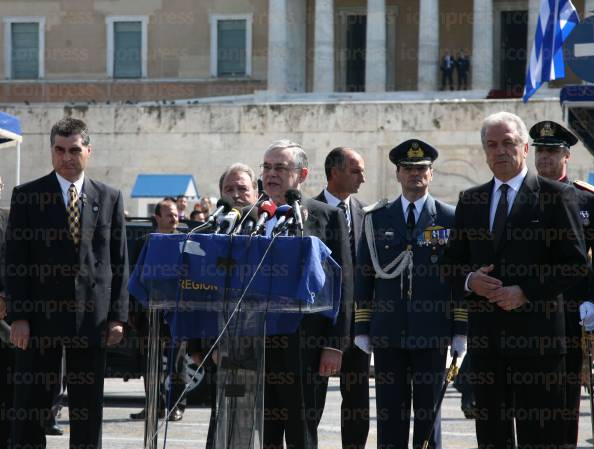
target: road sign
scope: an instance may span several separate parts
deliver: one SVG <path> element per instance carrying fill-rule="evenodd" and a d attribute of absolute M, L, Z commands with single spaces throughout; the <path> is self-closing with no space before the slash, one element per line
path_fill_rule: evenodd
<path fill-rule="evenodd" d="M 594 16 L 590 16 L 585 19 L 575 27 L 565 42 L 565 59 L 575 74 L 585 81 L 594 82 Z"/>

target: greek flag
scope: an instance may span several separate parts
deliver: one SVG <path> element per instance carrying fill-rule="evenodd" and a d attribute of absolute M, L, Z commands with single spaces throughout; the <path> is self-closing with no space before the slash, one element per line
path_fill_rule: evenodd
<path fill-rule="evenodd" d="M 578 13 L 570 0 L 542 0 L 527 74 L 523 98 L 524 103 L 533 95 L 543 82 L 565 77 L 562 44 L 579 21 Z"/>

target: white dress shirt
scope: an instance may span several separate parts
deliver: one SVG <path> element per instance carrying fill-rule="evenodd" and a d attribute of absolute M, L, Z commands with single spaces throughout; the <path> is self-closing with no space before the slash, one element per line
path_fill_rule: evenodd
<path fill-rule="evenodd" d="M 346 214 L 347 224 L 350 231 L 351 226 L 351 222 L 350 199 L 350 194 L 344 201 L 338 198 L 332 194 L 326 189 L 324 189 L 324 196 L 326 200 L 327 204 L 328 204 L 334 207 L 338 207 L 339 203 L 342 202 L 346 205 Z"/>
<path fill-rule="evenodd" d="M 428 196 L 428 192 L 424 196 L 418 199 L 414 203 L 414 208 L 415 224 L 418 223 L 420 215 L 424 206 L 424 204 Z M 404 218 L 404 222 L 406 223 L 408 219 L 408 207 L 411 202 L 404 197 L 404 195 L 400 195 L 402 206 Z"/>
<path fill-rule="evenodd" d="M 508 209 L 507 213 L 509 214 L 516 196 L 526 176 L 528 170 L 526 166 L 525 166 L 518 175 L 505 182 L 509 187 L 507 194 L 508 205 Z M 490 205 L 489 228 L 492 231 L 496 211 L 501 195 L 500 186 L 505 183 L 497 178 L 494 178 L 494 183 Z"/>
<path fill-rule="evenodd" d="M 84 181 L 84 172 L 82 173 L 80 178 L 76 181 L 72 182 L 66 179 L 60 175 L 56 172 L 55 173 L 57 178 L 60 185 L 64 202 L 65 207 L 68 208 L 69 199 L 69 195 L 68 191 L 71 185 L 74 184 L 77 194 L 78 198 L 80 198 L 82 193 L 82 189 Z"/>

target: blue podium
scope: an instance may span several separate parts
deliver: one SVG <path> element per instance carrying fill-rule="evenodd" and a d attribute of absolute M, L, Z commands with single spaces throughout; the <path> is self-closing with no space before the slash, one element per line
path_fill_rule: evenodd
<path fill-rule="evenodd" d="M 215 449 L 263 449 L 265 335 L 288 334 L 296 332 L 304 313 L 320 313 L 332 320 L 336 319 L 340 303 L 341 269 L 330 255 L 330 251 L 317 237 L 262 237 L 192 234 L 152 234 L 143 249 L 129 283 L 129 292 L 149 308 L 149 348 L 147 373 L 150 387 L 146 400 L 145 447 L 157 448 L 158 428 L 157 403 L 161 340 L 159 334 L 159 314 L 164 313 L 173 337 L 179 339 L 198 338 L 216 342 L 217 376 L 217 411 Z"/>

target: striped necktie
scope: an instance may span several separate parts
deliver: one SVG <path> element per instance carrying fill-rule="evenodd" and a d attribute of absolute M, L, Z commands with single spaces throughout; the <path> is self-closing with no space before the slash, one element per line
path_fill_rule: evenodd
<path fill-rule="evenodd" d="M 70 234 L 75 245 L 77 250 L 80 242 L 80 211 L 78 205 L 78 195 L 74 184 L 71 184 L 68 190 L 68 225 Z"/>

